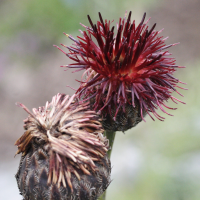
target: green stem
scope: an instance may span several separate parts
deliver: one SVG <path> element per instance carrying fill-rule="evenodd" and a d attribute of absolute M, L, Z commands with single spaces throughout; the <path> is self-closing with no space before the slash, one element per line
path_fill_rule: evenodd
<path fill-rule="evenodd" d="M 106 190 L 101 196 L 99 199 L 100 200 L 105 200 L 106 198 Z"/>
<path fill-rule="evenodd" d="M 112 131 L 105 131 L 104 134 L 107 138 L 109 141 L 109 145 L 110 149 L 107 153 L 109 160 L 111 156 L 112 149 L 114 142 L 116 132 Z"/>
<path fill-rule="evenodd" d="M 116 132 L 112 131 L 105 131 L 104 134 L 107 138 L 109 141 L 109 146 L 110 148 L 108 152 L 107 153 L 109 159 L 110 159 L 112 151 L 112 149 L 114 142 Z M 106 190 L 99 199 L 100 200 L 105 200 L 106 198 Z"/>

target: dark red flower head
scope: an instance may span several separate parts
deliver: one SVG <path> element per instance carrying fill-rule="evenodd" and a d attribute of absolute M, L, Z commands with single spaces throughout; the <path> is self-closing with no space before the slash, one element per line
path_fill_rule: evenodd
<path fill-rule="evenodd" d="M 163 108 L 174 109 L 165 105 L 165 101 L 170 99 L 176 103 L 181 101 L 171 95 L 174 90 L 181 95 L 175 88 L 182 88 L 177 85 L 180 81 L 172 76 L 177 68 L 183 68 L 175 64 L 175 59 L 168 56 L 172 55 L 166 49 L 177 44 L 166 45 L 164 40 L 168 39 L 158 35 L 163 31 L 158 31 L 154 30 L 156 24 L 151 28 L 147 27 L 148 19 L 145 23 L 146 12 L 138 26 L 135 25 L 135 20 L 131 23 L 131 11 L 126 21 L 126 17 L 119 19 L 117 26 L 117 34 L 113 35 L 115 26 L 111 27 L 111 22 L 103 19 L 99 12 L 100 21 L 94 24 L 89 16 L 88 17 L 91 27 L 83 26 L 87 31 L 81 31 L 82 37 L 78 36 L 78 40 L 68 35 L 67 36 L 76 43 L 70 47 L 63 45 L 70 50 L 68 54 L 63 51 L 75 63 L 67 65 L 68 68 L 77 68 L 81 70 L 85 69 L 80 87 L 76 92 L 84 99 L 95 99 L 93 109 L 101 111 L 111 111 L 110 107 L 114 105 L 115 109 L 114 119 L 117 115 L 119 109 L 125 110 L 125 107 L 128 103 L 134 107 L 137 102 L 139 102 L 140 115 L 143 120 L 144 113 L 148 113 L 153 120 L 151 113 L 160 120 L 164 119 L 155 111 L 158 107 L 166 114 L 171 115 Z"/>

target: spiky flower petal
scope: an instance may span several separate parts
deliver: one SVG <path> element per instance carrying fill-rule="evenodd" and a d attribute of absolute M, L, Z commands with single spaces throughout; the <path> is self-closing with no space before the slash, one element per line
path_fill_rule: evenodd
<path fill-rule="evenodd" d="M 30 114 L 24 122 L 25 133 L 14 143 L 19 147 L 17 153 L 22 153 L 19 170 L 16 175 L 19 189 L 25 200 L 32 200 L 55 199 L 59 200 L 63 199 L 88 200 L 96 200 L 105 190 L 110 182 L 110 162 L 106 155 L 108 148 L 108 141 L 103 135 L 103 129 L 99 120 L 99 116 L 93 111 L 89 110 L 89 103 L 79 104 L 74 98 L 74 94 L 70 99 L 68 95 L 61 94 L 57 94 L 49 104 L 48 101 L 44 107 L 34 108 L 32 113 L 22 104 L 17 104 Z"/>
<path fill-rule="evenodd" d="M 111 28 L 111 22 L 103 19 L 99 12 L 100 21 L 94 24 L 89 16 L 88 17 L 91 27 L 83 26 L 87 31 L 81 31 L 82 37 L 78 37 L 78 41 L 68 34 L 67 36 L 74 41 L 74 46 L 64 46 L 68 48 L 69 54 L 58 48 L 62 51 L 71 59 L 75 62 L 66 66 L 69 68 L 76 68 L 79 70 L 86 70 L 83 75 L 83 79 L 77 92 L 84 100 L 93 98 L 95 99 L 93 108 L 98 111 L 104 111 L 103 114 L 112 113 L 112 105 L 116 112 L 112 116 L 115 120 L 120 109 L 124 112 L 127 105 L 132 105 L 133 110 L 139 102 L 139 118 L 144 119 L 145 112 L 153 119 L 152 113 L 157 118 L 162 121 L 164 118 L 157 113 L 156 109 L 159 108 L 166 114 L 171 115 L 163 108 L 173 109 L 164 104 L 169 98 L 176 103 L 183 102 L 172 96 L 172 92 L 174 91 L 181 95 L 176 88 L 182 88 L 176 84 L 183 83 L 173 76 L 177 68 L 183 68 L 175 64 L 175 59 L 170 57 L 170 54 L 167 49 L 177 44 L 166 45 L 164 40 L 168 39 L 158 35 L 163 31 L 155 31 L 155 23 L 152 28 L 147 27 L 148 19 L 145 23 L 146 12 L 138 26 L 136 26 L 135 21 L 131 22 L 131 11 L 126 21 L 126 16 L 122 19 L 120 18 L 117 27 L 117 33 L 114 37 L 114 26 Z"/>

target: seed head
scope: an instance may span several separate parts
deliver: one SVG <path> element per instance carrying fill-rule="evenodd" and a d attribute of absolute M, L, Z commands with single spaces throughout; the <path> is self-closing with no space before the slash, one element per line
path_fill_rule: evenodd
<path fill-rule="evenodd" d="M 22 104 L 17 104 L 30 114 L 24 121 L 24 126 L 25 132 L 15 143 L 18 147 L 17 154 L 22 153 L 20 164 L 16 177 L 19 189 L 25 200 L 41 200 L 45 199 L 70 200 L 96 200 L 106 189 L 110 182 L 110 162 L 106 154 L 108 150 L 108 141 L 103 135 L 103 129 L 99 120 L 99 116 L 93 111 L 89 110 L 89 103 L 79 104 L 73 95 L 70 99 L 68 95 L 58 94 L 53 97 L 51 102 L 42 107 L 34 108 L 32 113 Z"/>
<path fill-rule="evenodd" d="M 165 119 L 157 113 L 156 109 L 159 108 L 166 114 L 171 115 L 164 108 L 175 110 L 164 104 L 169 99 L 176 103 L 183 102 L 172 96 L 172 92 L 174 91 L 181 95 L 176 88 L 182 88 L 176 84 L 183 83 L 173 76 L 177 68 L 183 68 L 175 64 L 175 59 L 170 57 L 170 54 L 167 49 L 177 44 L 166 45 L 164 40 L 168 39 L 158 35 L 163 31 L 155 31 L 155 23 L 152 28 L 147 27 L 148 19 L 145 23 L 146 12 L 138 26 L 136 26 L 135 21 L 131 22 L 131 11 L 126 20 L 126 13 L 124 19 L 120 18 L 117 27 L 117 33 L 114 37 L 114 26 L 111 28 L 111 21 L 103 20 L 100 12 L 99 15 L 100 20 L 94 25 L 89 15 L 88 18 L 91 27 L 83 26 L 87 31 L 81 31 L 82 37 L 78 37 L 78 41 L 71 36 L 67 35 L 70 39 L 74 41 L 74 46 L 65 46 L 70 52 L 66 53 L 59 48 L 63 52 L 75 63 L 67 65 L 68 68 L 76 68 L 79 70 L 86 70 L 83 75 L 81 83 L 77 93 L 83 100 L 94 99 L 93 110 L 101 111 L 105 117 L 109 112 L 111 118 L 115 121 L 119 118 L 118 124 L 122 122 L 121 115 L 127 121 L 132 121 L 132 126 L 136 125 L 139 121 L 143 120 L 146 113 L 154 120 L 152 114 L 158 119 L 162 121 Z M 134 114 L 130 115 L 126 113 L 131 110 L 139 114 L 133 119 Z M 126 124 L 124 128 L 120 126 L 122 130 L 126 130 L 129 126 Z M 129 111 L 125 109 L 129 106 Z"/>

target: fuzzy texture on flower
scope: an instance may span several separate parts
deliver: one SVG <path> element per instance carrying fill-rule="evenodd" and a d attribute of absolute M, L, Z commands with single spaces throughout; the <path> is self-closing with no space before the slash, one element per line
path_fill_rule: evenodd
<path fill-rule="evenodd" d="M 183 68 L 175 64 L 175 59 L 170 57 L 170 53 L 166 49 L 177 44 L 166 45 L 164 40 L 168 39 L 158 35 L 163 31 L 155 31 L 155 23 L 151 29 L 147 25 L 149 18 L 145 23 L 146 12 L 138 26 L 135 25 L 135 20 L 131 23 L 131 11 L 126 21 L 126 16 L 122 19 L 120 18 L 117 27 L 117 33 L 114 37 L 114 26 L 111 28 L 111 21 L 103 20 L 100 12 L 99 15 L 100 20 L 94 25 L 89 15 L 88 18 L 91 27 L 83 26 L 87 31 L 81 31 L 82 37 L 78 36 L 78 40 L 66 34 L 70 39 L 74 41 L 74 46 L 63 46 L 69 49 L 69 54 L 57 47 L 71 59 L 74 63 L 67 65 L 68 68 L 76 68 L 79 70 L 86 70 L 83 75 L 80 87 L 76 92 L 85 100 L 95 98 L 93 109 L 99 111 L 106 111 L 103 113 L 111 113 L 111 107 L 113 104 L 115 108 L 114 121 L 120 109 L 124 111 L 127 104 L 134 106 L 139 101 L 140 115 L 143 120 L 146 113 L 154 120 L 154 118 L 151 113 L 157 118 L 162 121 L 164 118 L 157 113 L 155 109 L 159 108 L 166 114 L 171 115 L 163 107 L 174 110 L 176 108 L 170 108 L 164 104 L 169 99 L 176 103 L 183 102 L 172 96 L 172 92 L 174 91 L 181 95 L 176 88 L 182 88 L 176 84 L 183 83 L 173 76 L 177 68 Z"/>
<path fill-rule="evenodd" d="M 47 102 L 44 107 L 34 108 L 32 113 L 22 104 L 17 104 L 30 114 L 24 121 L 25 132 L 15 143 L 18 147 L 17 154 L 22 153 L 20 164 L 16 177 L 19 189 L 25 200 L 42 200 L 46 199 L 69 200 L 95 200 L 103 193 L 110 183 L 110 170 L 111 172 L 110 162 L 106 154 L 109 146 L 108 141 L 103 135 L 103 130 L 97 114 L 89 109 L 88 103 L 78 104 L 73 95 L 70 99 L 68 95 L 60 94 L 55 95 L 50 103 Z"/>

